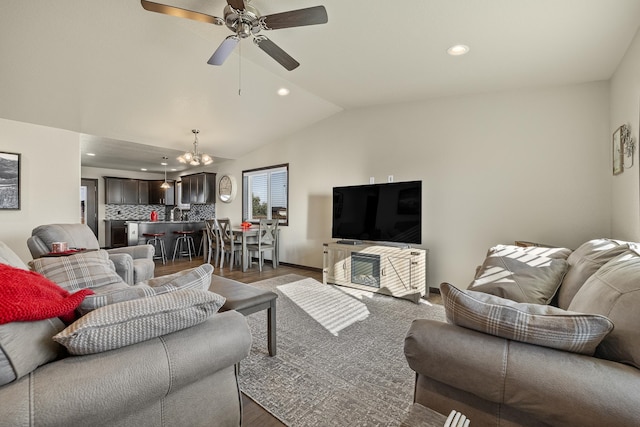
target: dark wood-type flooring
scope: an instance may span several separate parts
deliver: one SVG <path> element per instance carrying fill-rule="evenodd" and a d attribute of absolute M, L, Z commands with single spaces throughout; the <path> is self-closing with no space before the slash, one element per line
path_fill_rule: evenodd
<path fill-rule="evenodd" d="M 322 274 L 321 270 L 292 266 L 281 263 L 277 269 L 272 268 L 271 264 L 266 262 L 261 273 L 258 267 L 255 263 L 246 273 L 243 273 L 241 267 L 235 267 L 231 271 L 226 263 L 224 269 L 215 268 L 214 274 L 239 281 L 245 283 L 250 283 L 262 280 L 289 274 L 296 274 L 314 278 L 319 281 L 322 281 Z M 243 426 L 248 427 L 282 427 L 286 426 L 256 403 L 242 393 L 243 411 Z M 188 258 L 174 261 L 168 261 L 164 266 L 161 261 L 156 261 L 155 275 L 160 276 L 169 274 L 189 268 L 196 267 L 205 262 L 202 257 L 194 257 L 190 262 Z M 431 294 L 429 301 L 436 303 L 441 303 L 439 295 L 435 295 Z"/>

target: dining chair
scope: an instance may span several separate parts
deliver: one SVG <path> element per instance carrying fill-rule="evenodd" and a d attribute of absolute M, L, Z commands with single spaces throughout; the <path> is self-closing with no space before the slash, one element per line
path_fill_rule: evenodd
<path fill-rule="evenodd" d="M 216 219 L 209 219 L 205 221 L 205 233 L 207 248 L 207 263 L 211 263 L 212 253 L 213 255 L 213 266 L 219 267 L 220 265 L 219 259 L 221 252 L 220 246 L 221 244 L 221 239 L 219 235 L 219 226 Z"/>
<path fill-rule="evenodd" d="M 264 262 L 264 252 L 271 251 L 272 261 L 274 268 L 278 265 L 277 243 L 278 233 L 278 220 L 261 219 L 259 223 L 259 229 L 256 243 L 251 243 L 246 245 L 247 251 L 249 255 L 253 252 L 257 252 L 259 260 L 259 269 L 261 272 Z"/>
<path fill-rule="evenodd" d="M 219 226 L 218 230 L 221 242 L 220 249 L 220 268 L 222 269 L 224 265 L 224 261 L 227 254 L 229 255 L 229 263 L 230 269 L 233 269 L 234 263 L 241 263 L 241 258 L 242 246 L 240 242 L 236 240 L 231 227 L 230 219 L 226 218 L 217 220 Z M 236 253 L 241 256 L 236 257 Z"/>

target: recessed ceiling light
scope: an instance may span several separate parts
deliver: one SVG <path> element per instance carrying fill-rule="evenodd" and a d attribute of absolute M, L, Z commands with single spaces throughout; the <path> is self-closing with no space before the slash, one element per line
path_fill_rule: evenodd
<path fill-rule="evenodd" d="M 166 162 L 162 162 L 161 164 L 162 166 L 166 166 L 169 164 Z"/>
<path fill-rule="evenodd" d="M 172 168 L 171 171 L 176 171 L 177 169 L 176 168 Z"/>
<path fill-rule="evenodd" d="M 141 168 L 141 171 L 147 171 L 147 169 L 145 168 Z"/>
<path fill-rule="evenodd" d="M 279 96 L 287 96 L 290 92 L 290 90 L 286 88 L 282 87 L 284 88 L 277 89 L 279 90 L 277 92 Z"/>
<path fill-rule="evenodd" d="M 87 156 L 96 156 L 96 154 L 94 153 L 86 153 Z"/>
<path fill-rule="evenodd" d="M 469 52 L 469 47 L 465 45 L 460 44 L 456 44 L 458 45 L 451 46 L 447 51 L 448 54 L 452 56 L 458 56 L 463 55 Z"/>

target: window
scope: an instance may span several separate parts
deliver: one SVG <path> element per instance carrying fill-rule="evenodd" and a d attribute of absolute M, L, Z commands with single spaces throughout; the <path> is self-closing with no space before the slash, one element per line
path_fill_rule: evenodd
<path fill-rule="evenodd" d="M 261 219 L 278 219 L 281 225 L 288 225 L 288 164 L 280 165 L 257 169 L 243 171 L 243 221 L 257 222 Z"/>

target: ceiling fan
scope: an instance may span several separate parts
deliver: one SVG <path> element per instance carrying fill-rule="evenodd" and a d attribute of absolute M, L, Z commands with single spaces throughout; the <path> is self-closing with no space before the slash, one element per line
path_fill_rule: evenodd
<path fill-rule="evenodd" d="M 234 34 L 226 37 L 207 62 L 212 65 L 222 65 L 227 58 L 242 39 L 252 36 L 255 44 L 285 68 L 290 71 L 301 65 L 282 49 L 265 36 L 257 34 L 262 30 L 271 30 L 328 23 L 328 19 L 325 6 L 318 6 L 262 16 L 256 8 L 248 4 L 250 0 L 228 0 L 223 13 L 223 18 L 218 17 L 173 6 L 166 5 L 145 0 L 141 0 L 142 6 L 145 10 L 217 25 L 226 25 Z"/>

